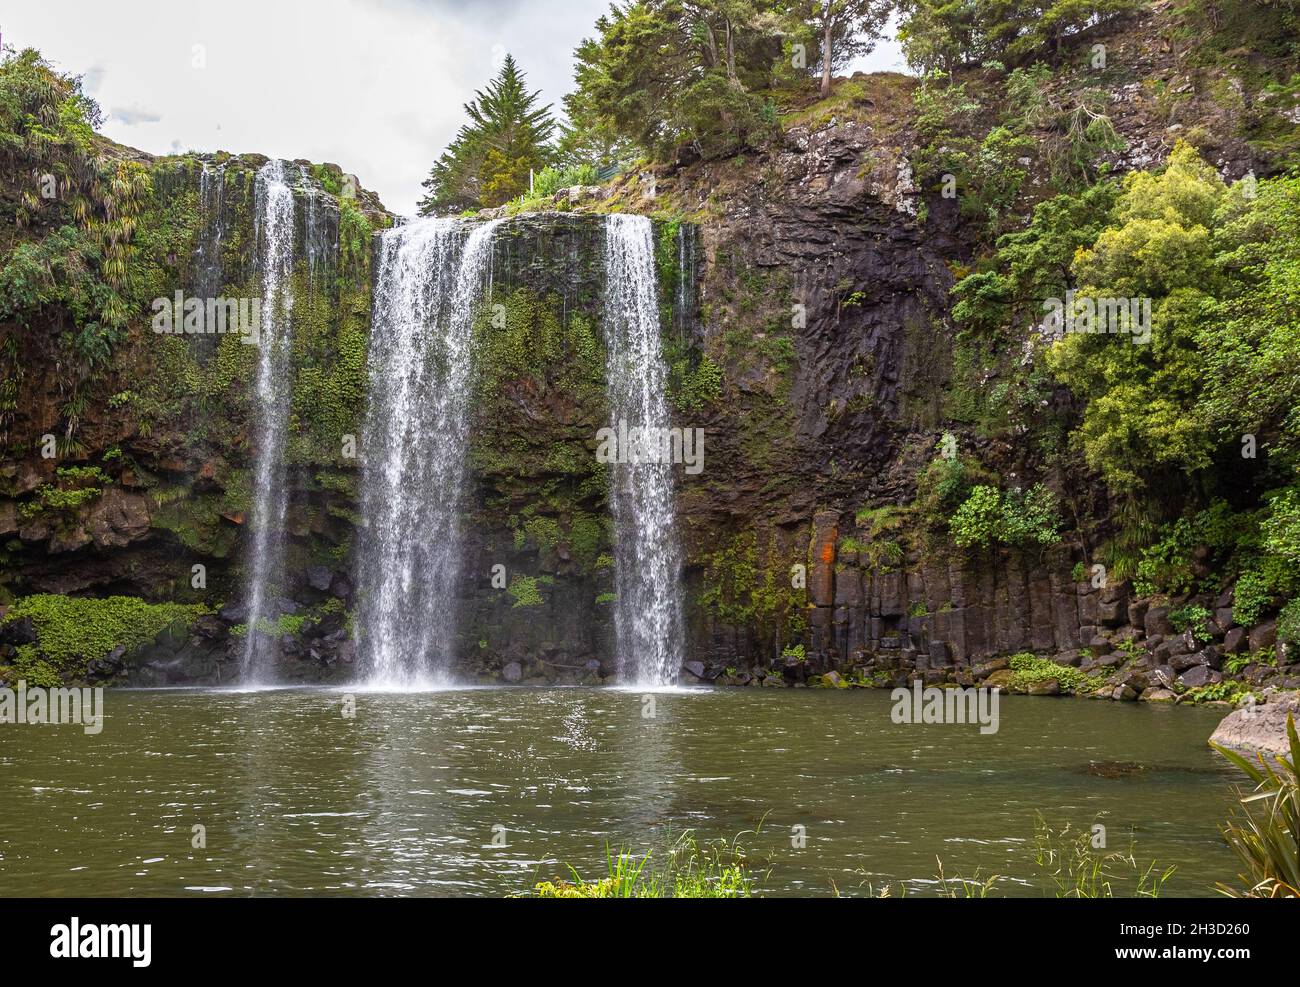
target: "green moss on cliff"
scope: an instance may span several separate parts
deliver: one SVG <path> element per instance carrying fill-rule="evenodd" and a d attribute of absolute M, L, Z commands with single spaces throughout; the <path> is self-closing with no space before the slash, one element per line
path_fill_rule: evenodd
<path fill-rule="evenodd" d="M 528 532 L 535 547 L 548 548 L 560 542 L 566 522 L 571 525 L 579 510 L 602 508 L 607 481 L 604 468 L 594 457 L 595 432 L 605 423 L 604 348 L 589 317 L 578 311 L 564 316 L 560 297 L 552 295 L 541 297 L 526 289 L 498 294 L 481 307 L 474 321 L 476 364 L 474 422 L 471 431 L 470 464 L 489 487 L 489 505 L 513 511 L 525 504 L 535 530 Z M 545 517 L 558 527 L 543 538 L 539 526 Z"/>
<path fill-rule="evenodd" d="M 83 678 L 89 661 L 104 657 L 116 647 L 122 646 L 128 654 L 152 642 L 164 631 L 171 627 L 187 629 L 196 619 L 209 611 L 206 606 L 169 603 L 151 604 L 134 597 L 117 596 L 95 599 L 43 594 L 20 598 L 6 614 L 4 624 L 30 618 L 36 631 L 38 641 L 26 657 L 41 660 L 58 673 L 71 678 Z"/>
<path fill-rule="evenodd" d="M 804 559 L 784 558 L 778 550 L 774 536 L 767 537 L 761 546 L 757 534 L 751 531 L 737 534 L 719 550 L 701 555 L 698 562 L 703 568 L 702 587 L 697 602 L 707 613 L 725 623 L 775 634 L 783 641 L 797 640 L 807 628 L 805 591 L 791 586 L 791 565 Z"/>
<path fill-rule="evenodd" d="M 667 384 L 670 399 L 678 412 L 698 412 L 721 398 L 724 379 L 723 369 L 707 354 L 681 347 L 672 339 L 664 342 L 664 356 L 669 368 Z"/>
<path fill-rule="evenodd" d="M 538 587 L 540 580 L 536 577 L 516 575 L 511 581 L 508 587 L 508 592 L 514 601 L 512 605 L 513 608 L 523 608 L 541 606 L 544 602 Z"/>
<path fill-rule="evenodd" d="M 604 347 L 589 317 L 579 311 L 562 315 L 562 299 L 553 295 L 543 297 L 526 288 L 505 293 L 496 292 L 479 310 L 474 322 L 476 372 L 480 399 L 491 400 L 504 383 L 529 379 L 571 390 L 581 398 L 603 398 L 605 356 Z"/>
<path fill-rule="evenodd" d="M 368 380 L 367 350 L 368 336 L 367 317 L 354 288 L 343 287 L 337 304 L 320 284 L 313 284 L 303 263 L 293 277 L 294 323 L 293 357 L 296 370 L 292 396 L 292 423 L 289 450 L 290 462 L 331 463 L 340 457 L 344 435 L 359 435 L 365 409 Z"/>
<path fill-rule="evenodd" d="M 111 480 L 97 467 L 64 467 L 56 470 L 56 482 L 41 485 L 35 492 L 33 499 L 24 504 L 20 510 L 21 515 L 28 519 L 51 516 L 62 518 L 75 515 L 80 508 L 98 498 L 104 488 Z"/>
<path fill-rule="evenodd" d="M 226 498 L 216 493 L 194 494 L 182 488 L 175 497 L 159 496 L 160 491 L 154 491 L 155 508 L 150 514 L 150 527 L 171 532 L 182 545 L 196 553 L 217 558 L 227 558 L 236 542 L 236 528 L 221 518 L 223 511 L 228 511 Z"/>

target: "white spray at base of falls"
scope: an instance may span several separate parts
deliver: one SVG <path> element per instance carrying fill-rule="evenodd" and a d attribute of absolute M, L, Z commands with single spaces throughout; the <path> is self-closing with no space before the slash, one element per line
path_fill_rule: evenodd
<path fill-rule="evenodd" d="M 252 566 L 247 597 L 247 630 L 241 668 L 241 682 L 252 685 L 262 681 L 275 651 L 275 639 L 267 639 L 255 631 L 259 621 L 278 619 L 279 613 L 271 597 L 272 586 L 283 577 L 285 521 L 288 497 L 284 458 L 291 395 L 290 372 L 292 294 L 290 288 L 294 254 L 294 201 L 282 161 L 271 160 L 258 171 L 256 181 L 256 235 L 262 284 L 261 321 L 254 403 L 254 440 L 256 452 L 253 497 L 249 519 L 253 542 L 251 556 Z"/>
<path fill-rule="evenodd" d="M 675 685 L 684 653 L 684 625 L 681 580 L 681 554 L 675 527 L 672 463 L 663 462 L 613 463 L 610 494 L 615 524 L 615 615 L 618 667 L 623 682 L 641 687 L 658 688 Z M 666 370 L 661 345 L 652 224 L 647 217 L 611 214 L 607 219 L 605 250 L 605 338 L 607 353 L 607 386 L 612 426 L 668 429 L 671 425 L 666 396 Z"/>
<path fill-rule="evenodd" d="M 494 222 L 472 227 L 451 219 L 422 219 L 383 233 L 381 239 L 369 351 L 370 394 L 363 436 L 362 509 L 363 526 L 358 576 L 358 640 L 363 676 L 374 687 L 413 688 L 446 683 L 455 640 L 461 555 L 460 510 L 466 448 L 473 317 L 489 279 Z"/>

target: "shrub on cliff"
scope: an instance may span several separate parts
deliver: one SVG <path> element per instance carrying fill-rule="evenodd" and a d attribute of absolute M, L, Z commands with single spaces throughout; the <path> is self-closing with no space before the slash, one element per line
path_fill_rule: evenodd
<path fill-rule="evenodd" d="M 996 60 L 1011 63 L 1047 57 L 1057 59 L 1070 39 L 1088 28 L 1114 21 L 1147 6 L 1145 0 L 1049 0 L 1045 2 L 1006 0 L 998 3 L 953 3 L 948 0 L 906 0 L 900 5 L 903 15 L 898 35 L 910 64 L 922 69 L 950 71 L 962 65 Z"/>
<path fill-rule="evenodd" d="M 976 485 L 951 519 L 949 526 L 954 542 L 961 548 L 987 548 L 997 544 L 1023 548 L 1035 546 L 1042 547 L 1060 542 L 1061 521 L 1057 507 L 1057 496 L 1038 483 L 1026 491 L 1010 490 L 1000 493 L 994 486 Z"/>
<path fill-rule="evenodd" d="M 149 174 L 140 163 L 102 155 L 94 131 L 101 119 L 98 105 L 82 92 L 80 79 L 56 72 L 31 48 L 0 61 L 0 152 L 7 176 L 23 176 L 21 182 L 8 178 L 0 183 L 0 204 L 14 220 L 13 234 L 0 239 L 0 321 L 51 325 L 54 341 L 80 370 L 102 364 L 125 332 L 130 312 L 141 302 L 134 241 L 137 222 L 152 192 Z"/>

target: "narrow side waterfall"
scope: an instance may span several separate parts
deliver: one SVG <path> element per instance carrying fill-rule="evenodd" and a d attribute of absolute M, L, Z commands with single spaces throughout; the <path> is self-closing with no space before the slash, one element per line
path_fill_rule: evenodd
<path fill-rule="evenodd" d="M 358 577 L 358 640 L 362 671 L 371 686 L 403 689 L 446 683 L 454 648 L 461 556 L 460 509 L 467 441 L 467 409 L 471 379 L 471 339 L 473 316 L 489 278 L 494 222 L 470 228 L 454 219 L 422 219 L 386 232 L 381 237 L 369 349 L 370 396 L 363 436 L 362 515 L 364 519 Z"/>
<path fill-rule="evenodd" d="M 695 265 L 695 229 L 693 225 L 683 223 L 679 226 L 677 235 L 678 247 L 678 280 L 674 310 L 674 317 L 679 345 L 685 346 L 687 326 L 690 317 L 692 296 L 691 287 L 694 283 Z"/>
<path fill-rule="evenodd" d="M 305 209 L 303 247 L 310 282 L 314 288 L 320 273 L 329 273 L 335 266 L 338 243 L 337 236 L 337 212 L 331 225 L 323 199 L 323 193 L 306 168 L 300 165 L 298 169 L 299 176 L 298 187 L 303 192 Z"/>
<path fill-rule="evenodd" d="M 205 164 L 200 173 L 199 203 L 202 225 L 202 233 L 197 244 L 195 254 L 196 286 L 195 294 L 203 298 L 214 297 L 220 293 L 222 277 L 222 263 L 221 252 L 226 233 L 224 174 L 224 165 L 212 166 Z"/>
<path fill-rule="evenodd" d="M 622 454 L 612 468 L 610 495 L 616 531 L 615 580 L 617 595 L 615 617 L 620 677 L 626 682 L 647 688 L 675 685 L 684 653 L 684 623 L 681 584 L 681 554 L 674 523 L 673 464 L 665 462 L 623 462 Z M 605 325 L 608 389 L 612 428 L 667 430 L 671 425 L 665 391 L 666 369 L 662 354 L 651 221 L 642 216 L 610 215 L 607 220 L 605 250 Z"/>
<path fill-rule="evenodd" d="M 277 600 L 272 594 L 282 576 L 284 553 L 283 535 L 288 499 L 284 460 L 286 433 L 290 407 L 291 293 L 290 282 L 293 266 L 294 228 L 294 201 L 282 161 L 272 160 L 259 170 L 256 181 L 256 239 L 262 283 L 261 313 L 253 424 L 256 455 L 252 506 L 249 521 L 253 537 L 250 578 L 247 599 L 247 629 L 240 677 L 246 685 L 264 681 L 275 647 L 274 640 L 263 641 L 255 629 L 261 620 L 276 620 L 280 615 Z"/>
<path fill-rule="evenodd" d="M 202 299 L 215 298 L 221 294 L 223 275 L 221 254 L 226 235 L 225 182 L 225 166 L 204 164 L 200 173 L 199 200 L 201 228 L 194 254 L 194 278 L 191 294 Z M 218 336 L 200 333 L 185 337 L 200 360 L 207 360 L 217 348 Z"/>

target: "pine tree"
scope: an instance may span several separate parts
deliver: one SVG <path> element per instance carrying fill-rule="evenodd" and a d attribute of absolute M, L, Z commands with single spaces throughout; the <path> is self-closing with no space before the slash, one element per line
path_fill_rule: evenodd
<path fill-rule="evenodd" d="M 423 185 L 428 194 L 418 204 L 422 215 L 499 205 L 527 190 L 530 172 L 544 167 L 553 155 L 548 142 L 555 127 L 549 105 L 536 106 L 540 91 L 527 92 L 525 78 L 512 56 L 507 55 L 498 75 L 463 108 L 469 119 L 433 166 Z"/>

